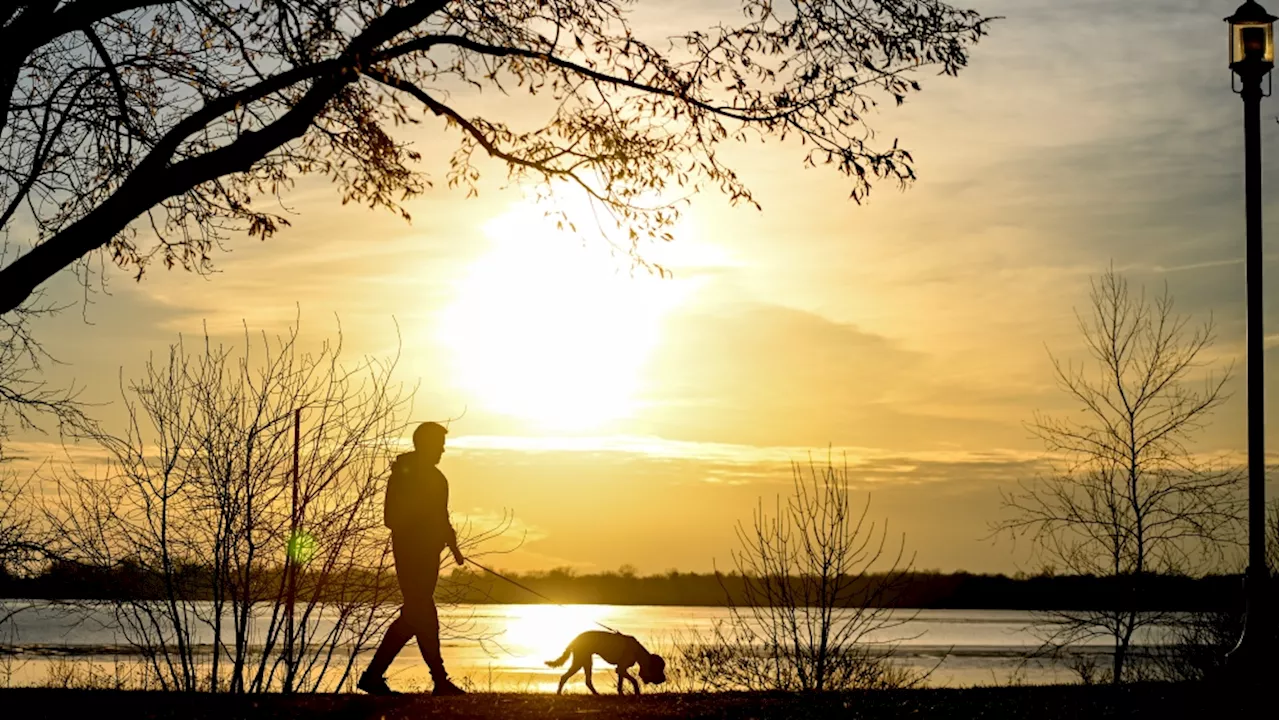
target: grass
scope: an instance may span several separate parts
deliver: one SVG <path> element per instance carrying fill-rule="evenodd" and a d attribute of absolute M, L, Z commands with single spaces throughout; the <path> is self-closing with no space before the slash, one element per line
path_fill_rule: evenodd
<path fill-rule="evenodd" d="M 500 693 L 481 693 L 459 697 L 440 698 L 413 694 L 383 698 L 352 694 L 238 696 L 137 691 L 20 688 L 0 690 L 0 707 L 18 709 L 22 718 L 111 718 L 221 720 L 260 718 L 267 720 L 404 720 L 422 718 L 449 720 L 543 720 L 564 719 L 656 720 L 660 719 L 763 720 L 830 717 L 851 720 L 878 720 L 882 718 L 947 719 L 1041 718 L 1045 719 L 1144 718 L 1171 720 L 1179 718 L 1236 717 L 1243 715 L 1248 704 L 1200 683 L 1130 685 L 1121 687 L 1060 686 L 890 690 L 805 695 L 784 693 L 651 694 L 635 697 Z"/>

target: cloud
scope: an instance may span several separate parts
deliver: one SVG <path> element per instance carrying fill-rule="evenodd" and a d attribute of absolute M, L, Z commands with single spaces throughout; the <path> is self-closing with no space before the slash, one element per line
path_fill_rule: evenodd
<path fill-rule="evenodd" d="M 920 363 L 921 358 L 885 338 L 802 311 L 776 305 L 744 302 L 680 311 L 668 319 L 663 340 L 646 367 L 649 409 L 640 421 L 660 435 L 711 440 L 735 439 L 752 445 L 820 441 L 812 434 L 814 427 L 827 425 L 843 404 L 856 408 L 887 400 Z"/>
<path fill-rule="evenodd" d="M 759 501 L 790 492 L 794 460 L 807 473 L 810 455 L 820 466 L 827 458 L 828 447 L 760 447 L 691 443 L 665 443 L 629 438 L 530 451 L 524 438 L 507 444 L 492 436 L 470 447 L 466 437 L 458 437 L 442 465 L 451 482 L 451 496 L 463 507 L 509 507 L 530 527 L 547 530 L 545 536 L 525 544 L 521 549 L 556 558 L 572 558 L 591 567 L 611 568 L 628 561 L 647 573 L 671 567 L 707 570 L 717 556 L 722 562 L 736 542 L 733 528 L 738 521 L 750 518 Z M 991 568 L 1007 561 L 992 555 L 988 546 L 970 542 L 984 534 L 986 519 L 999 508 L 998 488 L 1041 471 L 1042 459 L 1035 453 L 1006 450 L 972 452 L 961 448 L 915 453 L 900 453 L 840 447 L 831 449 L 835 464 L 848 460 L 848 478 L 860 504 L 871 498 L 871 518 L 889 522 L 894 533 L 905 532 L 921 563 L 931 567 Z"/>
<path fill-rule="evenodd" d="M 742 444 L 672 440 L 654 436 L 600 436 L 550 437 L 459 435 L 448 440 L 449 453 L 483 456 L 509 452 L 535 455 L 588 453 L 597 456 L 626 457 L 655 460 L 690 460 L 728 465 L 773 464 L 788 466 L 793 461 L 812 456 L 846 458 L 854 467 L 867 463 L 890 460 L 895 462 L 903 458 L 903 454 L 872 447 L 850 446 L 763 446 Z M 915 458 L 928 461 L 961 463 L 973 460 L 985 462 L 995 459 L 1023 461 L 1032 455 L 1021 451 L 1005 450 L 968 451 L 958 448 L 943 450 L 925 450 L 910 454 Z"/>
<path fill-rule="evenodd" d="M 91 474 L 94 468 L 108 463 L 112 456 L 97 443 L 83 442 L 61 442 L 59 440 L 28 437 L 8 439 L 3 444 L 3 468 L 19 476 L 52 475 L 61 469 L 73 467 L 81 473 Z"/>

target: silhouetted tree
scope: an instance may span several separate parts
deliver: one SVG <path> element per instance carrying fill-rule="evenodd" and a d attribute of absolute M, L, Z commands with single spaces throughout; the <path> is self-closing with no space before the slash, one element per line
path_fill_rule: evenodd
<path fill-rule="evenodd" d="M 0 315 L 0 577 L 30 567 L 31 561 L 48 555 L 47 537 L 38 531 L 27 490 L 31 481 L 14 470 L 11 440 L 13 430 L 42 431 L 41 418 L 53 418 L 60 427 L 82 425 L 85 420 L 84 407 L 78 400 L 75 387 L 59 388 L 50 385 L 42 376 L 45 366 L 55 361 L 32 334 L 30 322 L 33 318 L 54 313 L 58 308 L 43 302 L 38 289 L 34 297 L 12 312 Z M 11 614 L 0 610 L 0 629 Z M 0 264 L 5 254 L 0 247 Z"/>
<path fill-rule="evenodd" d="M 24 480 L 7 465 L 3 445 L 0 441 L 0 581 L 25 574 L 31 567 L 32 561 L 43 556 L 46 545 L 33 522 L 35 516 L 31 511 L 25 491 L 30 480 Z M 0 641 L 12 645 L 15 633 L 10 621 L 24 606 L 9 607 L 0 600 Z"/>
<path fill-rule="evenodd" d="M 0 580 L 24 576 L 37 568 L 40 562 L 47 559 L 50 553 L 50 537 L 37 522 L 38 515 L 29 489 L 33 478 L 20 472 L 13 465 L 7 420 L 12 417 L 24 426 L 33 426 L 32 413 L 46 411 L 58 415 L 60 419 L 79 414 L 79 408 L 70 396 L 52 396 L 37 386 L 33 395 L 11 399 L 4 388 L 0 388 Z M 0 386 L 11 368 L 7 362 L 13 358 L 0 340 Z M 19 609 L 0 607 L 0 632 L 13 629 L 5 626 Z"/>
<path fill-rule="evenodd" d="M 37 417 L 54 418 L 60 427 L 80 425 L 85 421 L 84 409 L 74 388 L 53 388 L 41 376 L 44 364 L 54 361 L 31 333 L 29 322 L 33 317 L 53 313 L 56 308 L 43 303 L 38 296 L 9 314 L 0 314 L 0 579 L 24 574 L 35 566 L 35 562 L 48 558 L 51 550 L 50 539 L 36 521 L 37 516 L 29 490 L 32 477 L 20 474 L 13 466 L 11 435 L 15 427 L 26 430 L 41 430 Z M 13 634 L 15 629 L 7 623 L 23 608 L 9 609 L 0 607 L 0 633 Z"/>
<path fill-rule="evenodd" d="M 44 549 L 43 539 L 38 534 L 34 522 L 34 515 L 27 506 L 26 490 L 29 483 L 5 464 L 6 460 L 0 453 L 0 576 L 14 575 L 27 566 L 34 557 L 41 557 Z"/>
<path fill-rule="evenodd" d="M 1186 573 L 1224 561 L 1227 549 L 1238 543 L 1243 506 L 1240 469 L 1224 462 L 1216 466 L 1199 459 L 1187 445 L 1225 398 L 1223 389 L 1231 371 L 1207 373 L 1197 389 L 1195 381 L 1214 338 L 1212 319 L 1193 327 L 1189 317 L 1176 314 L 1169 290 L 1149 300 L 1143 292 L 1132 293 L 1123 277 L 1111 269 L 1091 283 L 1090 311 L 1077 319 L 1094 366 L 1053 360 L 1059 384 L 1080 408 L 1077 415 L 1061 418 L 1038 415 L 1030 426 L 1058 463 L 1053 474 L 1020 484 L 1020 490 L 1002 495 L 1008 516 L 993 527 L 1016 538 L 1029 537 L 1042 558 L 1072 573 L 1117 578 L 1122 584 L 1094 610 L 1053 613 L 1055 632 L 1048 643 L 1059 648 L 1102 634 L 1115 644 L 1110 679 L 1123 682 L 1132 643 L 1139 630 L 1176 621 L 1170 613 L 1141 611 L 1144 581 L 1154 574 Z"/>
<path fill-rule="evenodd" d="M 893 631 L 913 619 L 913 613 L 891 610 L 892 600 L 910 567 L 902 565 L 902 546 L 886 555 L 887 528 L 868 521 L 869 501 L 859 510 L 850 499 L 847 466 L 835 466 L 830 459 L 820 468 L 811 459 L 808 473 L 794 463 L 792 493 L 784 500 L 778 497 L 772 514 L 760 503 L 749 525 L 738 523 L 739 549 L 733 553 L 735 592 L 726 591 L 732 620 L 716 628 L 713 642 L 682 647 L 679 664 L 700 675 L 700 689 L 798 690 L 813 691 L 900 686 L 919 680 L 890 664 L 896 641 Z"/>
<path fill-rule="evenodd" d="M 830 164 L 851 179 L 854 199 L 864 197 L 876 177 L 906 185 L 914 176 L 911 156 L 895 141 L 876 141 L 865 120 L 879 96 L 903 100 L 926 67 L 954 76 L 967 62 L 969 48 L 983 35 L 990 20 L 935 0 L 822 0 L 811 2 L 743 1 L 737 22 L 675 33 L 664 50 L 631 32 L 629 3 L 619 0 L 99 0 L 8 2 L 0 14 L 0 228 L 22 240 L 0 272 L 0 315 L 15 311 L 44 281 L 101 249 L 120 267 L 141 275 L 153 261 L 205 271 L 214 248 L 233 231 L 266 238 L 286 222 L 255 199 L 280 193 L 301 174 L 323 174 L 337 184 L 344 200 L 403 211 L 401 203 L 430 185 L 413 163 L 419 155 L 392 130 L 429 112 L 457 145 L 447 176 L 449 184 L 475 189 L 477 152 L 497 159 L 514 182 L 575 187 L 632 229 L 630 249 L 644 237 L 659 237 L 676 210 L 669 195 L 714 186 L 735 201 L 753 202 L 750 191 L 717 152 L 727 138 L 799 136 L 807 164 Z M 510 100 L 508 118 L 471 114 L 449 91 L 466 87 L 546 98 L 549 116 L 529 124 L 530 105 Z"/>

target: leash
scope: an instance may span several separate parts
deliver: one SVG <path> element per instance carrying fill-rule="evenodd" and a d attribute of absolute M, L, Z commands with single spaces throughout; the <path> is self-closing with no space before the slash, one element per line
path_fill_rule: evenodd
<path fill-rule="evenodd" d="M 562 608 L 569 609 L 566 605 L 556 602 L 545 595 L 523 584 L 478 563 L 470 558 L 466 558 L 466 562 L 470 563 L 476 567 L 534 595 L 547 602 Z M 621 634 L 619 631 L 596 620 L 595 624 L 613 633 Z"/>

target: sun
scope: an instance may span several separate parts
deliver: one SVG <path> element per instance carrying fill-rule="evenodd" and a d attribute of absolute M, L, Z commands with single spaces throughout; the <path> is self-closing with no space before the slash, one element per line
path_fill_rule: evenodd
<path fill-rule="evenodd" d="M 528 202 L 518 204 L 482 228 L 491 246 L 457 284 L 453 301 L 444 311 L 440 326 L 441 340 L 451 352 L 456 383 L 489 411 L 524 419 L 538 430 L 595 430 L 614 420 L 630 417 L 637 411 L 641 370 L 661 338 L 663 316 L 682 302 L 689 288 L 639 271 L 631 273 L 626 259 L 611 256 L 604 241 L 584 243 L 578 236 L 558 230 L 535 204 Z"/>

